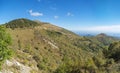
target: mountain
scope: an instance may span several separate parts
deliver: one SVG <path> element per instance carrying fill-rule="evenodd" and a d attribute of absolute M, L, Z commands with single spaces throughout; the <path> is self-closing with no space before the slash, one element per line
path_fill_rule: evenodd
<path fill-rule="evenodd" d="M 120 39 L 115 37 L 109 36 L 103 33 L 101 33 L 95 36 L 90 37 L 92 36 L 85 36 L 88 38 L 92 41 L 96 43 L 98 43 L 102 45 L 103 46 L 107 46 L 116 41 L 119 41 Z"/>
<path fill-rule="evenodd" d="M 111 62 L 111 57 L 108 56 L 108 52 L 109 52 L 108 48 L 110 44 L 116 41 L 117 41 L 117 39 L 110 37 L 104 34 L 101 34 L 94 37 L 91 36 L 89 37 L 80 36 L 70 31 L 60 27 L 50 24 L 50 23 L 35 21 L 23 18 L 21 19 L 16 19 L 9 22 L 5 24 L 1 25 L 2 26 L 6 27 L 6 32 L 10 34 L 12 38 L 12 45 L 8 46 L 13 50 L 14 53 L 12 58 L 10 59 L 5 60 L 4 65 L 3 63 L 1 72 L 6 72 L 11 73 L 9 72 L 18 73 L 108 73 L 108 71 L 112 73 L 115 73 L 120 72 L 120 70 L 113 69 L 109 69 L 111 65 L 114 66 L 116 66 L 117 62 L 115 61 L 114 57 Z M 110 63 L 113 61 L 114 63 Z"/>

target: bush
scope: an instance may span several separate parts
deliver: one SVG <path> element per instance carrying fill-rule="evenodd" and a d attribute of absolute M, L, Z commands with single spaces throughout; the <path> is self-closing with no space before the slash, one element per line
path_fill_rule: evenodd
<path fill-rule="evenodd" d="M 113 58 L 115 61 L 116 62 L 120 61 L 120 42 L 117 42 L 113 43 L 109 46 L 108 51 L 108 58 Z"/>
<path fill-rule="evenodd" d="M 9 34 L 7 33 L 6 32 L 5 28 L 2 26 L 0 26 L 0 69 L 2 64 L 7 58 L 8 60 L 11 56 L 13 52 L 8 46 L 11 44 L 11 38 Z"/>

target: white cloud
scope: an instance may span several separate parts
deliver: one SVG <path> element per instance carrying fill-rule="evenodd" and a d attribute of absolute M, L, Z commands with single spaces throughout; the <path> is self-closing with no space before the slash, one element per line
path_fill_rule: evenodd
<path fill-rule="evenodd" d="M 38 12 L 34 12 L 31 10 L 29 10 L 29 14 L 32 16 L 36 16 L 35 17 L 39 16 L 43 16 L 43 13 Z"/>
<path fill-rule="evenodd" d="M 58 16 L 54 16 L 55 19 L 58 19 L 60 17 Z"/>
<path fill-rule="evenodd" d="M 103 33 L 101 32 L 106 33 L 120 33 L 120 25 L 107 25 L 105 26 L 99 26 L 87 27 L 80 27 L 79 30 L 84 31 L 97 32 Z"/>
<path fill-rule="evenodd" d="M 68 12 L 67 15 L 68 16 L 74 16 L 72 13 Z"/>

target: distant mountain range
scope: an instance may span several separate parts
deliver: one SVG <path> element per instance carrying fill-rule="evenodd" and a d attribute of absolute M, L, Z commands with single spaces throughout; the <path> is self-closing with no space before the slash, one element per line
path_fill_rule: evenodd
<path fill-rule="evenodd" d="M 99 34 L 100 34 L 102 33 L 97 33 L 89 32 L 77 31 L 72 31 L 75 33 L 81 36 L 95 36 Z M 118 33 L 104 33 L 104 34 L 115 37 L 120 38 L 120 34 Z"/>

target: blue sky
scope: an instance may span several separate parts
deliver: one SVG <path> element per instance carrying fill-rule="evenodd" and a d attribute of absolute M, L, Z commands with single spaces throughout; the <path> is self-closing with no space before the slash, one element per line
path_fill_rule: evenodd
<path fill-rule="evenodd" d="M 55 25 L 66 28 L 70 30 L 79 31 L 89 31 L 94 32 L 92 31 L 101 32 L 108 32 L 119 33 L 120 31 L 120 0 L 0 0 L 0 24 L 5 23 L 11 20 L 18 18 L 26 18 L 34 20 L 38 20 L 46 22 L 49 22 Z"/>

